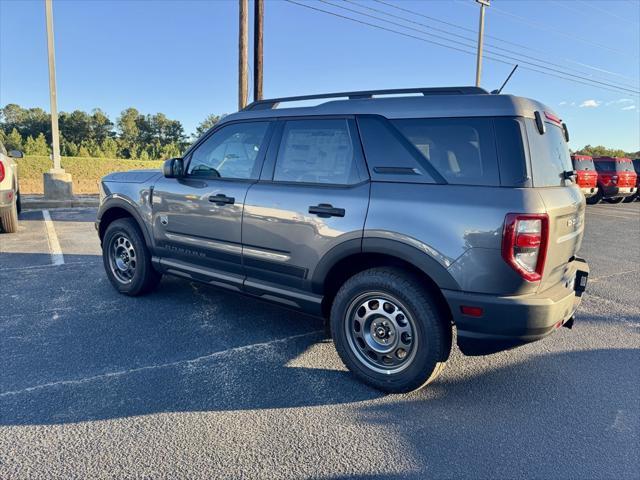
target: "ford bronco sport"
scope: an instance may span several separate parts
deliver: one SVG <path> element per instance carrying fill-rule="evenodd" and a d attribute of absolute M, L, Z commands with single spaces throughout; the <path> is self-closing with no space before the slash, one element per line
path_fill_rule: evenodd
<path fill-rule="evenodd" d="M 577 254 L 583 238 L 585 199 L 576 183 L 567 144 L 567 128 L 547 106 L 525 98 L 492 94 L 475 87 L 350 92 L 257 101 L 220 122 L 189 148 L 184 157 L 167 160 L 162 171 L 138 171 L 110 174 L 101 180 L 101 200 L 96 226 L 102 245 L 105 271 L 113 286 L 122 294 L 137 295 L 151 291 L 164 273 L 240 292 L 327 318 L 337 351 L 348 368 L 364 382 L 386 391 L 403 392 L 420 388 L 438 376 L 449 356 L 455 326 L 459 348 L 467 355 L 489 354 L 541 339 L 563 325 L 570 327 L 586 284 L 589 267 Z M 278 108 L 281 103 L 312 99 L 329 100 L 314 107 Z"/>

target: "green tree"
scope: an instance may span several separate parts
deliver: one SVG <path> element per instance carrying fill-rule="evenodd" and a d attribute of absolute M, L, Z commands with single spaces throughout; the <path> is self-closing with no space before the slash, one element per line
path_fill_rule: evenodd
<path fill-rule="evenodd" d="M 61 136 L 60 141 L 61 154 L 64 156 L 77 156 L 78 152 L 78 146 L 74 143 L 69 141 L 63 136 Z"/>
<path fill-rule="evenodd" d="M 38 155 L 40 156 L 49 155 L 50 151 L 45 137 L 43 133 L 40 133 L 35 139 L 31 136 L 28 136 L 24 145 L 24 153 L 28 155 Z"/>
<path fill-rule="evenodd" d="M 225 115 L 219 116 L 221 115 L 209 114 L 196 128 L 196 132 L 192 136 L 194 140 L 199 138 L 211 128 L 215 126 Z"/>
<path fill-rule="evenodd" d="M 108 137 L 102 141 L 101 145 L 101 149 L 105 157 L 110 158 L 116 158 L 118 151 L 118 143 L 114 138 Z"/>
<path fill-rule="evenodd" d="M 86 139 L 90 138 L 91 130 L 91 118 L 87 113 L 79 110 L 76 110 L 70 113 L 61 112 L 59 116 L 59 125 L 61 134 L 69 141 L 79 145 Z"/>
<path fill-rule="evenodd" d="M 79 148 L 77 156 L 80 157 L 90 157 L 91 155 L 87 148 L 83 145 L 82 144 Z"/>
<path fill-rule="evenodd" d="M 162 150 L 160 155 L 160 159 L 164 159 L 175 158 L 180 157 L 181 153 L 180 147 L 176 143 L 171 143 L 162 147 Z"/>
<path fill-rule="evenodd" d="M 18 150 L 22 151 L 24 147 L 23 146 L 23 141 L 22 137 L 16 128 L 14 127 L 11 131 L 6 137 L 4 141 L 6 149 L 9 150 Z"/>
<path fill-rule="evenodd" d="M 90 138 L 94 140 L 99 144 L 103 143 L 105 139 L 109 138 L 114 136 L 113 127 L 113 123 L 101 109 L 95 107 L 92 111 L 89 121 L 90 127 Z"/>

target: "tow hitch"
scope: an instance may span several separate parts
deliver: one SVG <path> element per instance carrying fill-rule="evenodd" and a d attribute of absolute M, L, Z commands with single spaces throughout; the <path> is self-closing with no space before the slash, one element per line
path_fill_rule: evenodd
<path fill-rule="evenodd" d="M 565 327 L 571 330 L 575 321 L 575 317 L 573 316 L 571 316 L 563 325 L 563 327 Z"/>

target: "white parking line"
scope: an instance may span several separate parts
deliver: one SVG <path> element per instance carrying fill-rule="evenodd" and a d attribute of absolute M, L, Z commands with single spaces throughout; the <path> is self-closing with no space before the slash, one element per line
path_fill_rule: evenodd
<path fill-rule="evenodd" d="M 231 354 L 242 353 L 256 349 L 268 349 L 282 343 L 297 339 L 321 334 L 324 330 L 316 330 L 310 332 L 277 339 L 265 342 L 241 346 L 200 356 L 192 359 L 188 359 L 165 363 L 152 365 L 105 373 L 89 377 L 82 378 L 75 380 L 63 380 L 37 385 L 19 390 L 9 391 L 0 393 L 0 398 L 17 395 L 52 387 L 61 386 L 75 385 L 127 375 L 145 371 L 185 365 L 189 366 L 218 357 L 223 357 Z"/>
<path fill-rule="evenodd" d="M 51 257 L 52 265 L 64 265 L 64 258 L 58 239 L 55 229 L 48 210 L 44 210 L 42 211 L 46 229 L 50 253 Z"/>

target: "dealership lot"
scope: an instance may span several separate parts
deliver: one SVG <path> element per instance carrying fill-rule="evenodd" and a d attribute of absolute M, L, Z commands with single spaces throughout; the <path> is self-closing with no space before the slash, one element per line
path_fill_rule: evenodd
<path fill-rule="evenodd" d="M 640 469 L 640 203 L 629 204 L 589 206 L 587 210 L 587 229 L 581 253 L 591 264 L 590 283 L 573 330 L 562 329 L 541 342 L 487 357 L 464 357 L 455 350 L 444 374 L 428 389 L 408 395 L 384 395 L 355 381 L 342 365 L 318 319 L 177 278 L 164 278 L 157 292 L 142 298 L 127 298 L 114 292 L 103 271 L 98 240 L 93 225 L 95 209 L 24 211 L 18 234 L 0 236 L 0 478 L 146 477 L 151 478 L 444 478 L 636 478 Z"/>

